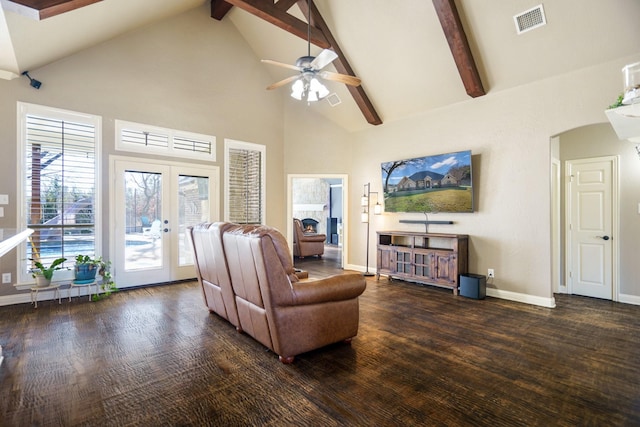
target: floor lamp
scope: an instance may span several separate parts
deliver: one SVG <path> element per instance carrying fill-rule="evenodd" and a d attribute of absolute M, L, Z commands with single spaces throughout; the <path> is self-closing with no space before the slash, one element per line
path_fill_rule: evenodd
<path fill-rule="evenodd" d="M 366 269 L 363 276 L 373 276 L 374 274 L 368 270 L 369 265 L 369 261 L 370 223 L 370 202 L 371 194 L 376 194 L 376 203 L 374 207 L 374 214 L 377 215 L 381 214 L 382 210 L 382 207 L 379 203 L 378 196 L 378 192 L 370 192 L 370 183 L 364 184 L 364 191 L 363 195 L 361 199 L 361 205 L 363 209 L 361 216 L 361 221 L 367 224 L 366 233 Z"/>

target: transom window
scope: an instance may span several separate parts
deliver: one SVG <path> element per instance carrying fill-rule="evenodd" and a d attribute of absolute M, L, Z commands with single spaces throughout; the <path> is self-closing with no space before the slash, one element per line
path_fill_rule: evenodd
<path fill-rule="evenodd" d="M 116 120 L 116 150 L 149 154 L 150 153 L 176 157 L 216 161 L 216 138 L 212 136 L 142 124 L 120 120 Z"/>

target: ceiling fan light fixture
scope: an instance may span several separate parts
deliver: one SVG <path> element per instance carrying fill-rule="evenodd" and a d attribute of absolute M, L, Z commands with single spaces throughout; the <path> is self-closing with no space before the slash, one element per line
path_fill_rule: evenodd
<path fill-rule="evenodd" d="M 297 79 L 292 86 L 292 90 L 291 97 L 292 97 L 298 100 L 302 100 L 304 92 L 304 84 L 301 79 Z"/>
<path fill-rule="evenodd" d="M 329 95 L 329 91 L 319 80 L 314 77 L 314 78 L 311 79 L 310 84 L 310 91 L 317 94 L 317 98 L 320 99 L 324 98 Z"/>
<path fill-rule="evenodd" d="M 314 102 L 318 101 L 318 99 L 317 92 L 311 91 L 308 92 L 307 101 L 310 102 Z"/>

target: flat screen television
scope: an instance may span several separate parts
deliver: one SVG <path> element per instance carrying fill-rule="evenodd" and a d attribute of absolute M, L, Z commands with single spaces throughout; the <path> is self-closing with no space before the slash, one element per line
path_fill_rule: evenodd
<path fill-rule="evenodd" d="M 471 150 L 455 152 L 387 162 L 381 164 L 385 212 L 468 213 L 473 212 L 473 191 L 471 159 Z"/>

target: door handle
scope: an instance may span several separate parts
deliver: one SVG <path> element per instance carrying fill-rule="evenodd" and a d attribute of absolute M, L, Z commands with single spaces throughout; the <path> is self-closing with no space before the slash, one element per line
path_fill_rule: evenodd
<path fill-rule="evenodd" d="M 610 239 L 610 237 L 606 235 L 604 236 L 597 236 L 595 237 L 600 238 L 606 241 Z"/>
<path fill-rule="evenodd" d="M 170 229 L 166 228 L 165 227 L 163 231 L 165 232 L 165 233 L 170 231 Z"/>

